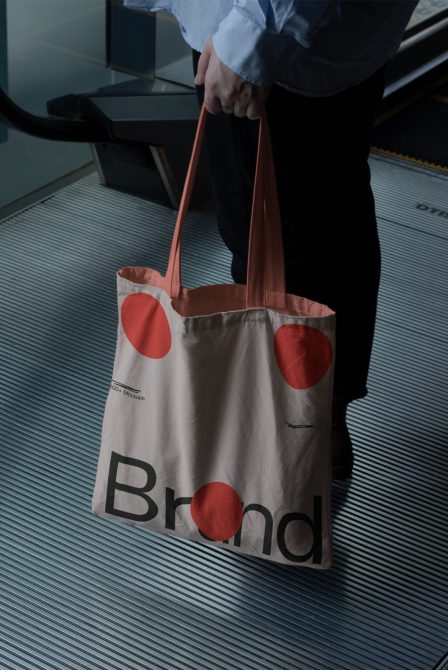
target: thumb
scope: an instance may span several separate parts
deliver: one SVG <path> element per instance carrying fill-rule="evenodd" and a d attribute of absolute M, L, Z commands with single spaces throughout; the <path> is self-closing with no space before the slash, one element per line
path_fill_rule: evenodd
<path fill-rule="evenodd" d="M 194 82 L 197 85 L 203 85 L 205 81 L 205 77 L 208 67 L 210 59 L 210 52 L 204 50 L 201 54 L 200 58 L 198 62 L 197 73 Z"/>

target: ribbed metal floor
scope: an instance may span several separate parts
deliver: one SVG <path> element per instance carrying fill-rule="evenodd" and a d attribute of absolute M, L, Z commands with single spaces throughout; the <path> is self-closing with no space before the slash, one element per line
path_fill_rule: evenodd
<path fill-rule="evenodd" d="M 430 670 L 442 662 L 448 647 L 447 344 L 448 176 L 372 155 L 371 162 L 383 250 L 383 268 L 379 312 L 368 397 L 352 405 L 349 418 L 357 457 L 353 482 L 334 486 L 335 567 L 329 572 L 291 569 L 92 516 L 90 508 L 99 447 L 102 415 L 112 369 L 116 331 L 115 269 L 127 265 L 149 265 L 164 272 L 175 212 L 99 186 L 97 175 L 89 176 L 0 225 L 1 443 L 0 488 L 0 670 L 372 670 Z M 190 216 L 183 261 L 185 286 L 231 281 L 228 252 L 218 236 L 211 206 Z"/>

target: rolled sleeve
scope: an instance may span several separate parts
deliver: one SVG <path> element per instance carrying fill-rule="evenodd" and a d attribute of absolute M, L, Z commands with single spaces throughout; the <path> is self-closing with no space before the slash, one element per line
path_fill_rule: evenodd
<path fill-rule="evenodd" d="M 247 81 L 259 86 L 273 84 L 280 76 L 279 65 L 281 57 L 287 46 L 287 41 L 283 36 L 272 33 L 267 30 L 234 7 L 220 25 L 217 31 L 213 36 L 213 43 L 217 56 L 227 67 Z"/>

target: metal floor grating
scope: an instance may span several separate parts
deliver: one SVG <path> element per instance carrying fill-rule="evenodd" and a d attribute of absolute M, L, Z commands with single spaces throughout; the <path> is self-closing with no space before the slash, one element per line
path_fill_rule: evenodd
<path fill-rule="evenodd" d="M 367 398 L 352 405 L 348 416 L 357 456 L 353 481 L 334 486 L 334 568 L 328 572 L 286 569 L 271 563 L 95 517 L 90 511 L 99 447 L 102 415 L 113 364 L 117 320 L 115 270 L 126 265 L 147 265 L 165 271 L 175 212 L 100 186 L 96 174 L 85 178 L 4 222 L 0 227 L 0 367 L 0 459 L 0 670 L 343 670 L 428 670 L 445 666 L 444 656 L 448 648 L 447 344 L 448 176 L 390 159 L 372 156 L 371 165 L 383 253 L 383 266 L 378 321 Z M 219 238 L 211 204 L 189 215 L 182 266 L 185 286 L 230 282 L 230 255 Z"/>

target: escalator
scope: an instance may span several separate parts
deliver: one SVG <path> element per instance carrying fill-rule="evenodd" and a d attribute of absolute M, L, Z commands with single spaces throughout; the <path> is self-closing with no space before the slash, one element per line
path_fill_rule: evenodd
<path fill-rule="evenodd" d="M 394 157 L 414 164 L 432 168 L 444 173 L 448 173 L 448 100 L 447 51 L 448 8 L 444 8 L 444 3 L 437 3 L 442 9 L 409 29 L 395 60 L 391 64 L 383 102 L 378 111 L 372 139 L 372 150 L 374 154 Z"/>
<path fill-rule="evenodd" d="M 198 112 L 198 107 L 194 87 L 185 86 L 182 91 L 159 93 L 155 87 L 155 78 L 136 79 L 81 93 L 72 93 L 47 101 L 48 118 L 36 117 L 21 109 L 10 99 L 5 91 L 0 88 L 0 120 L 8 126 L 45 139 L 90 143 L 97 169 L 103 184 L 175 208 L 179 206 L 181 190 L 187 168 Z M 388 129 L 397 140 L 397 125 L 401 126 L 404 113 L 396 118 L 400 110 L 406 110 L 417 100 L 422 112 L 417 114 L 417 121 L 428 111 L 428 98 L 446 95 L 448 58 L 448 7 L 420 21 L 407 30 L 397 54 L 388 67 L 383 101 L 377 113 L 377 129 L 373 138 L 374 148 L 386 152 L 394 145 L 396 155 L 400 154 L 396 145 L 388 141 Z M 192 206 L 211 197 L 204 157 L 202 157 L 192 201 Z M 444 132 L 444 116 L 434 111 L 434 117 L 438 117 L 437 131 Z M 433 143 L 434 163 L 438 158 L 440 144 L 435 136 Z M 407 113 L 408 117 L 415 112 L 415 105 Z M 447 105 L 439 100 L 434 106 Z"/>
<path fill-rule="evenodd" d="M 0 458 L 0 670 L 441 670 L 448 667 L 447 490 L 448 481 L 446 365 L 447 347 L 448 175 L 444 170 L 448 145 L 438 142 L 439 155 L 426 153 L 428 142 L 409 144 L 402 115 L 410 115 L 416 129 L 431 111 L 414 109 L 442 90 L 448 78 L 446 12 L 444 7 L 411 25 L 388 73 L 384 100 L 378 112 L 370 164 L 383 257 L 377 324 L 367 398 L 350 405 L 348 419 L 356 456 L 353 481 L 333 484 L 334 566 L 329 572 L 284 569 L 276 564 L 223 551 L 218 545 L 204 545 L 93 517 L 90 508 L 101 433 L 101 423 L 113 361 L 117 325 L 115 272 L 120 266 L 148 266 L 165 272 L 178 201 L 199 110 L 192 86 L 161 95 L 156 79 L 139 79 L 49 100 L 47 118 L 26 112 L 2 92 L 0 112 L 6 126 L 47 139 L 90 143 L 97 170 L 7 217 L 0 224 Z M 203 179 L 185 227 L 182 270 L 185 287 L 231 282 L 230 255 L 218 233 L 204 166 Z"/>

